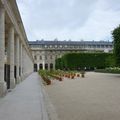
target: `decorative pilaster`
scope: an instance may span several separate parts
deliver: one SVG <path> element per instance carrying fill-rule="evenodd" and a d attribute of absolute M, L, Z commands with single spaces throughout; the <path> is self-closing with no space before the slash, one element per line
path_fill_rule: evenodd
<path fill-rule="evenodd" d="M 4 80 L 4 68 L 5 54 L 5 12 L 4 8 L 0 7 L 0 96 L 4 96 L 6 93 L 7 89 L 6 84 Z"/>

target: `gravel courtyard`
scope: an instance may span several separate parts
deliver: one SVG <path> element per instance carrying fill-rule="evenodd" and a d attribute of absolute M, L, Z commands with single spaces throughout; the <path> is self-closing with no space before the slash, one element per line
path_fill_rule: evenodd
<path fill-rule="evenodd" d="M 48 94 L 52 103 L 54 106 L 58 115 L 58 118 L 61 120 L 120 120 L 120 75 L 99 73 L 89 72 L 87 72 L 85 76 L 85 78 L 77 78 L 72 80 L 70 79 L 66 79 L 65 77 L 64 81 L 61 82 L 57 81 L 54 80 L 52 84 L 53 85 L 47 86 L 45 87 L 46 91 Z"/>

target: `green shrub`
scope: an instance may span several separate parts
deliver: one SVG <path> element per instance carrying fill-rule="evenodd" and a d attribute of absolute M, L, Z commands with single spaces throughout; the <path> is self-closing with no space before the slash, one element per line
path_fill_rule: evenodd
<path fill-rule="evenodd" d="M 57 69 L 63 69 L 67 68 L 65 69 L 70 70 L 85 69 L 83 68 L 89 69 L 100 68 L 98 69 L 103 68 L 104 68 L 112 66 L 114 66 L 114 59 L 113 54 L 109 53 L 68 53 L 70 54 L 66 54 L 61 58 L 57 59 L 56 62 Z"/>
<path fill-rule="evenodd" d="M 116 66 L 119 66 L 120 68 L 120 24 L 118 27 L 114 29 L 113 33 L 112 33 L 114 41 L 114 52 L 115 62 Z"/>
<path fill-rule="evenodd" d="M 111 73 L 120 74 L 120 68 L 116 67 L 112 67 L 114 68 L 111 67 L 110 68 L 102 69 L 96 69 L 95 72 L 107 73 Z"/>

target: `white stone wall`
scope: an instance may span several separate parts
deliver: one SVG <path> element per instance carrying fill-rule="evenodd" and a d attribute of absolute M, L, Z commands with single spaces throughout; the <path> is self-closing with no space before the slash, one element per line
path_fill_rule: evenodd
<path fill-rule="evenodd" d="M 7 88 L 11 89 L 15 88 L 16 84 L 21 82 L 26 77 L 31 73 L 33 72 L 33 58 L 28 44 L 27 39 L 24 28 L 22 23 L 17 24 L 19 23 L 17 22 L 21 20 L 21 19 L 18 9 L 16 9 L 17 7 L 16 1 L 13 2 L 5 0 L 0 0 L 0 96 L 2 96 L 6 94 Z M 6 53 L 5 51 L 6 48 Z M 15 9 L 14 7 L 15 5 Z M 16 14 L 17 13 L 19 14 Z M 5 17 L 6 16 L 8 17 Z"/>

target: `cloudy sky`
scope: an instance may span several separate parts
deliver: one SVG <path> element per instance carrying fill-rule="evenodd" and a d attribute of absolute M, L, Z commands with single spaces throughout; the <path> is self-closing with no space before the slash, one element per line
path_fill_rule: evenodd
<path fill-rule="evenodd" d="M 60 40 L 70 40 L 68 39 L 75 40 L 82 40 L 80 39 L 87 40 L 112 40 L 111 34 L 112 30 L 120 24 L 120 0 L 17 0 L 17 1 L 22 18 L 27 34 L 29 40 L 38 40 L 42 39 L 49 40 L 53 40 L 56 38 Z"/>

